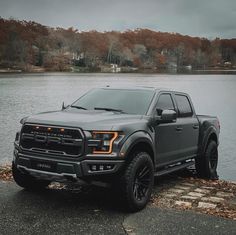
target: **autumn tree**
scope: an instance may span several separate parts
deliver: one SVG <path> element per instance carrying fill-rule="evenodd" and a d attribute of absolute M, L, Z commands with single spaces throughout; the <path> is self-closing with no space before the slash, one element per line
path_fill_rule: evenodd
<path fill-rule="evenodd" d="M 13 19 L 6 19 L 0 18 L 0 67 L 19 67 L 23 69 L 32 66 L 38 66 L 46 68 L 48 70 L 57 70 L 61 71 L 68 70 L 73 66 L 84 66 L 88 68 L 98 68 L 105 65 L 113 63 L 123 66 L 134 66 L 140 68 L 164 68 L 170 66 L 182 67 L 190 64 L 194 68 L 205 68 L 209 66 L 236 66 L 236 39 L 219 39 L 209 40 L 205 38 L 193 37 L 176 33 L 170 33 L 154 31 L 147 29 L 141 29 L 129 30 L 122 32 L 115 31 L 105 32 L 92 31 L 84 32 L 79 31 L 71 27 L 67 29 L 59 28 L 50 28 L 32 21 L 21 21 Z"/>

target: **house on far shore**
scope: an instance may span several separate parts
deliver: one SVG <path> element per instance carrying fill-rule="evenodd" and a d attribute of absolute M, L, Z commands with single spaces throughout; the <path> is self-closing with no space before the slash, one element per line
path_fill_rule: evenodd
<path fill-rule="evenodd" d="M 101 66 L 101 72 L 107 72 L 116 73 L 121 72 L 121 67 L 120 67 L 116 64 L 109 64 Z"/>

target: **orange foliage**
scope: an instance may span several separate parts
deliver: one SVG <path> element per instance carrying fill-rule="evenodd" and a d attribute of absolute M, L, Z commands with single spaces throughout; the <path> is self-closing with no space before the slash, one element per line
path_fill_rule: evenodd
<path fill-rule="evenodd" d="M 0 18 L 0 66 L 8 66 L 21 63 L 47 67 L 53 66 L 57 63 L 60 70 L 72 63 L 73 59 L 83 60 L 83 66 L 98 66 L 108 63 L 116 63 L 125 66 L 131 66 L 140 67 L 147 65 L 152 67 L 165 66 L 169 63 L 176 62 L 178 66 L 186 65 L 199 66 L 217 66 L 229 61 L 232 65 L 236 64 L 236 39 L 216 39 L 212 41 L 205 38 L 192 37 L 175 33 L 158 32 L 147 29 L 128 30 L 124 32 L 111 31 L 109 32 L 99 32 L 95 31 L 81 32 L 71 27 L 67 29 L 59 28 L 50 28 L 32 21 L 20 21 L 12 19 L 7 19 Z"/>

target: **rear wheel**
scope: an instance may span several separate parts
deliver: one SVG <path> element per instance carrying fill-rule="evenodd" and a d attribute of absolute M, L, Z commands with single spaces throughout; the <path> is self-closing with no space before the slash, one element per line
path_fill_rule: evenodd
<path fill-rule="evenodd" d="M 50 183 L 50 181 L 44 180 L 40 180 L 33 177 L 28 174 L 25 174 L 20 171 L 13 162 L 12 164 L 12 171 L 13 177 L 15 181 L 19 186 L 29 190 L 41 190 L 47 187 Z"/>
<path fill-rule="evenodd" d="M 123 176 L 121 177 L 120 184 L 123 199 L 127 209 L 132 212 L 140 210 L 144 208 L 150 199 L 154 182 L 154 170 L 153 163 L 150 156 L 145 152 L 135 153 L 134 157 L 127 167 L 125 171 Z"/>
<path fill-rule="evenodd" d="M 197 174 L 200 178 L 213 179 L 218 179 L 217 171 L 218 159 L 218 149 L 217 144 L 215 141 L 211 140 L 208 145 L 206 149 L 204 154 L 202 156 L 198 156 L 195 161 L 196 168 Z"/>

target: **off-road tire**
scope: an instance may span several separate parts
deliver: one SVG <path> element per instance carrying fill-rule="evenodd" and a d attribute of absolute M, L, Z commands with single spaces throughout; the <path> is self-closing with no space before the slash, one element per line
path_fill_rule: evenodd
<path fill-rule="evenodd" d="M 198 177 L 208 179 L 218 179 L 217 171 L 218 157 L 218 147 L 216 142 L 212 140 L 210 140 L 206 148 L 205 153 L 200 156 L 196 157 L 195 161 L 195 165 L 197 174 Z"/>
<path fill-rule="evenodd" d="M 121 190 L 121 194 L 125 207 L 129 212 L 133 212 L 138 211 L 144 208 L 147 204 L 150 199 L 153 187 L 154 181 L 154 168 L 152 160 L 148 153 L 144 152 L 140 152 L 134 154 L 132 159 L 126 168 L 123 174 L 120 179 L 119 185 Z"/>
<path fill-rule="evenodd" d="M 44 180 L 40 180 L 33 177 L 28 174 L 25 174 L 20 171 L 13 162 L 12 165 L 12 174 L 15 181 L 19 186 L 28 190 L 36 191 L 37 190 L 42 190 L 46 188 L 50 183 L 50 181 Z"/>

